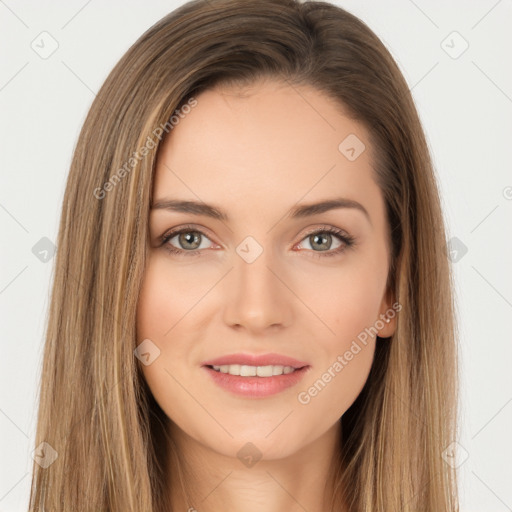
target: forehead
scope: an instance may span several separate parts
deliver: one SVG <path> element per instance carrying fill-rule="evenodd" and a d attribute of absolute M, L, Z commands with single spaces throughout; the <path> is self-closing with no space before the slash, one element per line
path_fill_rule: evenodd
<path fill-rule="evenodd" d="M 160 148 L 157 162 L 153 198 L 173 197 L 219 204 L 234 215 L 253 214 L 255 208 L 277 215 L 298 202 L 310 202 L 341 196 L 361 202 L 375 217 L 383 213 L 383 205 L 379 190 L 373 178 L 372 159 L 368 133 L 363 125 L 344 114 L 342 106 L 321 92 L 309 86 L 293 86 L 283 82 L 261 81 L 249 87 L 221 87 L 205 91 L 196 97 L 197 105 L 176 124 Z"/>

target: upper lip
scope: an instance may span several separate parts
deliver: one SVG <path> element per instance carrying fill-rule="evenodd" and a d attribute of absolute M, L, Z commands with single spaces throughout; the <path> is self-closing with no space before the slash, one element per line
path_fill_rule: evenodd
<path fill-rule="evenodd" d="M 237 364 L 252 366 L 264 366 L 273 365 L 290 366 L 296 369 L 298 369 L 309 365 L 306 363 L 294 358 L 274 353 L 263 354 L 259 355 L 253 354 L 231 354 L 223 356 L 203 362 L 203 366 L 217 366 Z"/>

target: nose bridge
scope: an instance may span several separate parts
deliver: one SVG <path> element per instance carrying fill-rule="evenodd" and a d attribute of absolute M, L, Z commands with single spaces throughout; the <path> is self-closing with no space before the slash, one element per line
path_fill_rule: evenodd
<path fill-rule="evenodd" d="M 273 257 L 272 251 L 256 241 L 253 237 L 247 237 L 237 246 L 233 270 L 230 274 L 227 293 L 225 320 L 228 324 L 244 326 L 249 330 L 260 330 L 273 326 L 288 324 L 291 316 L 291 307 L 289 293 L 281 280 L 276 276 L 278 264 Z"/>

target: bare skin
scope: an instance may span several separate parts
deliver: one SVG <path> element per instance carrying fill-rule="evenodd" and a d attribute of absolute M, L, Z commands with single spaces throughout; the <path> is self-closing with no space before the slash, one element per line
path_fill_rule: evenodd
<path fill-rule="evenodd" d="M 384 200 L 373 176 L 371 149 L 365 127 L 345 116 L 332 100 L 310 86 L 293 87 L 281 82 L 264 81 L 243 90 L 220 88 L 200 93 L 197 106 L 175 126 L 159 151 L 152 203 L 167 199 L 198 201 L 217 206 L 227 213 L 229 220 L 154 208 L 150 216 L 150 252 L 137 312 L 138 343 L 148 339 L 160 349 L 160 355 L 142 370 L 154 397 L 171 420 L 171 433 L 191 472 L 188 483 L 192 492 L 189 500 L 181 495 L 175 474 L 168 476 L 175 510 L 268 512 L 328 510 L 332 455 L 339 449 L 340 419 L 359 394 L 368 377 L 377 340 L 372 333 L 356 353 L 353 343 L 366 328 L 379 325 L 378 335 L 385 339 L 393 334 L 397 320 L 375 323 L 389 313 L 393 302 L 386 289 L 390 247 Z M 219 388 L 202 365 L 206 360 L 239 352 L 246 354 L 279 353 L 307 362 L 310 368 L 297 385 L 265 398 L 244 397 Z M 342 197 L 359 202 L 369 215 L 356 208 L 337 208 L 306 217 L 292 218 L 287 212 L 297 206 Z M 337 146 L 351 133 L 367 146 L 352 162 Z M 241 246 L 254 252 L 256 245 L 242 245 L 249 235 L 263 250 L 251 264 L 236 251 Z M 339 228 L 356 240 L 354 244 L 335 254 L 346 243 L 323 228 Z M 188 239 L 176 234 L 162 246 L 161 236 L 190 224 Z M 249 467 L 237 453 L 245 446 L 258 461 Z M 355 354 L 337 371 L 332 367 L 348 350 Z M 307 392 L 320 378 L 325 385 L 315 392 Z M 168 253 L 166 246 L 183 251 L 180 255 Z M 194 234 L 200 238 L 194 246 Z"/>

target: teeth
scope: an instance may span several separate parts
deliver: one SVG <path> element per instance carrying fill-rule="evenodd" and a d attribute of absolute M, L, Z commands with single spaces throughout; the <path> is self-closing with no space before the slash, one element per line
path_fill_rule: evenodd
<path fill-rule="evenodd" d="M 247 377 L 248 376 L 269 377 L 279 375 L 292 373 L 295 369 L 295 367 L 278 365 L 258 366 L 241 365 L 237 364 L 233 364 L 231 365 L 213 366 L 213 369 L 222 373 L 228 373 L 231 375 Z"/>

